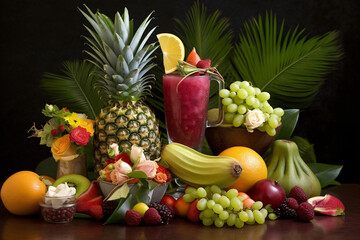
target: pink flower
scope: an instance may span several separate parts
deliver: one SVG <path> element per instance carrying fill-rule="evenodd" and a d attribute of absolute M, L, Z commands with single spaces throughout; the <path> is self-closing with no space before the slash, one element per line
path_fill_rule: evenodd
<path fill-rule="evenodd" d="M 91 133 L 87 132 L 88 131 L 84 128 L 79 126 L 80 127 L 77 127 L 70 132 L 70 140 L 76 143 L 76 144 L 85 146 L 89 141 L 89 140 Z"/>
<path fill-rule="evenodd" d="M 158 165 L 155 161 L 147 160 L 141 162 L 136 166 L 135 170 L 143 171 L 148 177 L 148 179 L 153 179 L 155 176 L 157 171 Z"/>
<path fill-rule="evenodd" d="M 116 169 L 115 168 L 112 172 L 111 170 L 110 176 L 112 183 L 116 185 L 120 185 L 126 182 L 129 178 L 128 176 L 120 172 Z"/>
<path fill-rule="evenodd" d="M 131 166 L 127 163 L 123 161 L 119 160 L 114 163 L 114 165 L 115 169 L 121 173 L 126 174 L 132 172 L 132 170 Z"/>

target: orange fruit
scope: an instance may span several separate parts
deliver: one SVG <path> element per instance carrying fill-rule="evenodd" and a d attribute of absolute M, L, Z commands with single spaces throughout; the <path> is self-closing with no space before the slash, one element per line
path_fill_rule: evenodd
<path fill-rule="evenodd" d="M 244 198 L 242 199 L 244 199 L 250 198 L 249 195 L 243 192 L 238 192 L 238 198 L 240 196 Z"/>
<path fill-rule="evenodd" d="M 1 199 L 3 203 L 7 210 L 13 214 L 18 215 L 29 215 L 37 213 L 40 210 L 39 203 L 46 192 L 46 186 L 39 175 L 31 171 L 20 171 L 10 176 L 3 184 L 1 191 Z"/>
<path fill-rule="evenodd" d="M 242 168 L 242 172 L 240 176 L 233 185 L 228 188 L 236 188 L 240 192 L 246 192 L 258 181 L 267 178 L 267 167 L 262 157 L 255 151 L 250 148 L 240 146 L 236 146 L 226 149 L 218 155 L 221 156 L 225 156 L 232 157 L 239 161 Z"/>
<path fill-rule="evenodd" d="M 187 215 L 187 213 L 191 204 L 191 202 L 186 202 L 183 200 L 183 196 L 181 196 L 181 197 L 177 199 L 174 205 L 175 210 L 177 215 L 181 217 L 186 217 Z"/>
<path fill-rule="evenodd" d="M 250 198 L 247 198 L 243 200 L 243 209 L 247 208 L 251 208 L 252 206 L 255 202 L 254 200 Z"/>

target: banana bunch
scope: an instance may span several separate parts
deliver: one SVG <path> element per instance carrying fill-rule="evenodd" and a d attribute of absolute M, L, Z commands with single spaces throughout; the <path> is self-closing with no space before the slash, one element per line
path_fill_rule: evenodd
<path fill-rule="evenodd" d="M 170 171 L 185 183 L 195 187 L 211 185 L 215 184 L 222 188 L 226 188 L 232 185 L 240 176 L 242 169 L 238 161 L 234 158 L 222 156 L 211 156 L 203 154 L 184 145 L 177 143 L 171 143 L 166 145 L 161 154 L 161 158 L 168 163 Z"/>

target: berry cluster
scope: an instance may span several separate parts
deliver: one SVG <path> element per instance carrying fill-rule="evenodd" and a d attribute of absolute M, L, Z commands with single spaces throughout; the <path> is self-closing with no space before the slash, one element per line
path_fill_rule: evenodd
<path fill-rule="evenodd" d="M 148 208 L 145 212 L 143 216 L 138 211 L 131 209 L 126 211 L 125 216 L 125 221 L 127 225 L 132 226 L 139 226 L 143 221 L 145 225 L 169 224 L 174 217 L 175 213 L 175 210 L 170 206 L 158 203 L 150 203 Z"/>
<path fill-rule="evenodd" d="M 105 218 L 106 218 L 110 217 L 117 207 L 119 203 L 120 199 L 115 200 L 105 201 L 102 203 L 103 213 Z"/>
<path fill-rule="evenodd" d="M 308 221 L 314 218 L 314 210 L 313 206 L 309 203 L 307 201 L 308 198 L 306 193 L 305 192 L 302 188 L 298 186 L 295 186 L 290 190 L 289 195 L 278 208 L 274 210 L 274 213 L 280 218 L 296 218 L 299 220 L 304 221 Z"/>

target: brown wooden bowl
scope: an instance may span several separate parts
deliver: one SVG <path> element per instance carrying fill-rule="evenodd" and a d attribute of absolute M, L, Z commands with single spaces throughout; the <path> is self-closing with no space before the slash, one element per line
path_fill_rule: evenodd
<path fill-rule="evenodd" d="M 214 155 L 218 155 L 219 154 L 226 149 L 235 146 L 241 146 L 248 147 L 256 151 L 259 155 L 263 155 L 274 140 L 280 129 L 281 123 L 276 130 L 276 136 L 270 136 L 266 133 L 255 129 L 252 133 L 248 132 L 246 128 L 242 127 L 229 127 L 225 126 L 213 127 L 206 128 L 206 138 L 211 149 Z"/>

